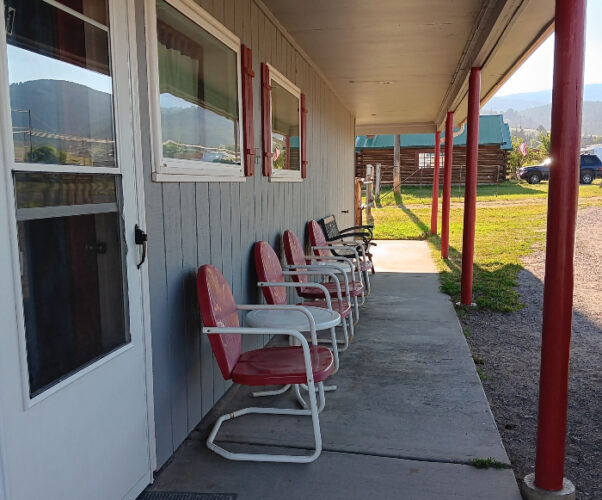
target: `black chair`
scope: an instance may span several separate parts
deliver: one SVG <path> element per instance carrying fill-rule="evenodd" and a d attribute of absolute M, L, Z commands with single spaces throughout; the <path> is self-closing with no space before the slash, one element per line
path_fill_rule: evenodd
<path fill-rule="evenodd" d="M 328 242 L 337 242 L 345 244 L 361 245 L 367 258 L 368 258 L 371 265 L 372 275 L 375 272 L 372 260 L 373 255 L 370 251 L 370 246 L 377 246 L 373 241 L 373 225 L 362 225 L 339 229 L 335 216 L 331 214 L 317 221 L 321 227 Z M 352 258 L 354 254 L 340 251 L 336 252 L 332 250 L 333 255 Z"/>

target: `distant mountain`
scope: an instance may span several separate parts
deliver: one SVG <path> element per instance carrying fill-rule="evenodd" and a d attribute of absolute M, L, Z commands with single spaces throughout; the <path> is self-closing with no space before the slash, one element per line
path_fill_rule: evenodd
<path fill-rule="evenodd" d="M 10 94 L 13 123 L 15 127 L 31 128 L 46 132 L 100 139 L 105 139 L 113 136 L 113 125 L 112 98 L 111 94 L 92 89 L 87 86 L 67 81 L 55 80 L 34 80 L 10 85 Z M 31 115 L 31 124 L 28 122 Z"/>
<path fill-rule="evenodd" d="M 10 92 L 13 126 L 18 129 L 27 129 L 69 136 L 103 139 L 113 137 L 113 126 L 112 95 L 69 81 L 42 79 L 10 84 Z M 166 107 L 162 120 L 164 140 L 170 140 L 191 144 L 198 144 L 200 139 L 210 146 L 231 146 L 234 141 L 234 126 L 233 122 L 207 109 L 199 108 L 173 96 L 164 93 L 161 98 L 162 107 Z"/>
<path fill-rule="evenodd" d="M 503 112 L 504 119 L 512 128 L 535 129 L 542 125 L 546 130 L 550 130 L 551 114 L 551 104 L 545 105 L 517 111 L 513 109 L 509 109 Z M 582 129 L 582 135 L 602 135 L 602 101 L 584 101 L 583 106 Z M 484 110 L 482 114 L 489 114 L 489 110 Z"/>
<path fill-rule="evenodd" d="M 551 103 L 552 94 L 552 90 L 544 90 L 542 91 L 511 94 L 506 96 L 494 97 L 485 105 L 485 110 L 489 111 L 503 112 L 509 109 L 520 111 L 530 108 L 542 106 Z M 602 101 L 602 84 L 587 84 L 584 88 L 584 101 Z"/>

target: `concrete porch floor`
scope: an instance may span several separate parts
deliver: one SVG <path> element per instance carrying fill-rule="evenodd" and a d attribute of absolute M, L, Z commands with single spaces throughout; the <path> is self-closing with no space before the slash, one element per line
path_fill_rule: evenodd
<path fill-rule="evenodd" d="M 233 387 L 190 436 L 158 475 L 149 490 L 214 493 L 237 493 L 239 499 L 353 499 L 357 498 L 450 499 L 521 499 L 512 470 L 506 469 L 477 469 L 467 463 L 472 458 L 491 458 L 505 463 L 509 462 L 451 302 L 439 289 L 438 275 L 426 242 L 414 241 L 379 242 L 374 252 L 377 274 L 373 278 L 373 292 L 362 309 L 355 339 L 347 352 L 341 354 L 341 370 L 328 381 L 337 385 L 337 391 L 326 393 L 326 406 L 320 417 L 324 451 L 317 461 L 307 465 L 237 462 L 226 460 L 206 449 L 204 440 L 218 415 L 248 406 L 267 406 L 298 407 L 291 393 L 272 398 L 252 399 L 248 388 Z M 281 452 L 283 445 L 289 454 L 312 446 L 311 422 L 308 417 L 274 416 L 244 416 L 225 423 L 219 435 L 221 444 L 234 451 Z"/>

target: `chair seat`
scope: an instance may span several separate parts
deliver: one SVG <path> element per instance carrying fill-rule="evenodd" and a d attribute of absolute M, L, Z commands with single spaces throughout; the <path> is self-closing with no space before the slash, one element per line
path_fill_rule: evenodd
<path fill-rule="evenodd" d="M 331 301 L 332 309 L 340 314 L 343 319 L 349 316 L 351 312 L 351 307 L 350 302 L 343 300 L 341 305 L 337 299 Z M 325 300 L 300 303 L 296 305 L 305 306 L 310 306 L 323 308 L 327 308 L 327 304 Z"/>
<path fill-rule="evenodd" d="M 300 346 L 284 346 L 259 349 L 246 352 L 241 355 L 232 372 L 232 378 L 233 382 L 243 385 L 258 386 L 296 384 L 306 383 L 307 379 L 302 349 Z M 334 368 L 333 356 L 330 350 L 324 346 L 310 346 L 311 358 L 314 378 L 314 382 L 321 382 L 328 378 Z"/>
<path fill-rule="evenodd" d="M 316 288 L 303 287 L 298 290 L 298 295 L 304 298 L 323 298 L 323 293 L 320 289 Z M 350 293 L 348 294 L 352 297 L 358 297 L 363 291 L 363 284 L 359 281 L 349 281 Z M 320 283 L 325 286 L 332 297 L 337 297 L 337 288 L 335 282 Z M 345 290 L 344 283 L 341 283 L 341 292 L 344 297 L 346 295 Z"/>

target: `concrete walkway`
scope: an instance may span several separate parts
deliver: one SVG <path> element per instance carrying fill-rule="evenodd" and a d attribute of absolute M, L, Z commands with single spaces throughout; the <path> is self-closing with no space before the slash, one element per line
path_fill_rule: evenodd
<path fill-rule="evenodd" d="M 247 387 L 231 390 L 176 453 L 171 463 L 160 473 L 151 489 L 162 491 L 236 493 L 239 499 L 430 499 L 521 499 L 512 471 L 507 469 L 477 469 L 468 463 L 471 458 L 490 458 L 509 463 L 450 299 L 439 292 L 438 277 L 427 244 L 419 241 L 378 242 L 375 254 L 377 273 L 373 280 L 373 291 L 362 311 L 354 342 L 348 351 L 341 354 L 341 370 L 330 380 L 338 386 L 338 391 L 327 393 L 326 407 L 320 417 L 324 449 L 319 459 L 309 465 L 247 463 L 227 461 L 206 449 L 204 440 L 217 415 L 243 407 L 256 405 L 296 407 L 295 400 L 288 394 L 277 398 L 251 399 Z M 247 416 L 224 424 L 220 437 L 225 446 L 233 450 L 275 451 L 277 446 L 304 449 L 311 447 L 311 426 L 308 418 Z"/>

